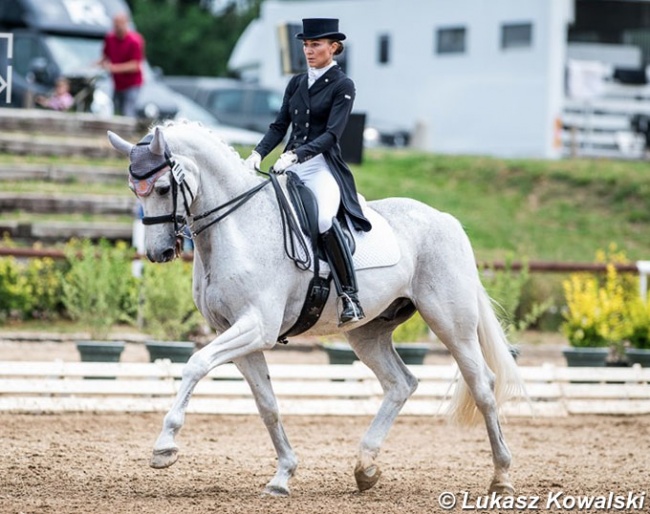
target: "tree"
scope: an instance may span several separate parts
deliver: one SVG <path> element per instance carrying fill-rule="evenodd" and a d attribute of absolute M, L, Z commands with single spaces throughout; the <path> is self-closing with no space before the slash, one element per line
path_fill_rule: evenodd
<path fill-rule="evenodd" d="M 242 11 L 236 3 L 231 3 L 216 17 L 209 9 L 210 2 L 203 0 L 132 0 L 132 7 L 134 23 L 146 41 L 146 55 L 152 66 L 160 67 L 166 75 L 189 75 L 228 76 L 227 62 L 238 39 L 250 22 L 258 16 L 261 0 L 251 0 Z"/>

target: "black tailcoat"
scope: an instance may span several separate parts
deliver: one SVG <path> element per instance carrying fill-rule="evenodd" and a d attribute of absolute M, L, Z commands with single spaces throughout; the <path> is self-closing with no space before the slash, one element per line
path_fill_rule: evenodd
<path fill-rule="evenodd" d="M 283 139 L 291 126 L 291 134 L 284 152 L 294 150 L 301 164 L 319 154 L 323 155 L 340 188 L 343 207 L 357 230 L 369 231 L 372 225 L 364 216 L 359 205 L 355 183 L 352 173 L 342 158 L 339 142 L 346 126 L 351 112 L 355 96 L 355 87 L 353 81 L 345 75 L 339 66 L 335 64 L 309 88 L 307 73 L 295 75 L 287 85 L 279 114 L 255 149 L 264 159 Z"/>

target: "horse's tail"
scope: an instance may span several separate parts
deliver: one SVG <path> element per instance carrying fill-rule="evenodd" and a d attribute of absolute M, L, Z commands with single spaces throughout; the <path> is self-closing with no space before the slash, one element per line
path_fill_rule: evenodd
<path fill-rule="evenodd" d="M 483 286 L 479 286 L 478 301 L 479 313 L 478 334 L 480 346 L 487 365 L 495 375 L 494 391 L 496 402 L 498 408 L 510 398 L 517 397 L 525 397 L 525 389 L 522 378 L 514 358 L 511 352 L 512 348 L 496 315 L 489 297 Z M 482 416 L 478 409 L 467 385 L 463 379 L 459 378 L 450 404 L 449 413 L 452 421 L 464 425 L 470 425 L 475 424 L 482 420 Z"/>

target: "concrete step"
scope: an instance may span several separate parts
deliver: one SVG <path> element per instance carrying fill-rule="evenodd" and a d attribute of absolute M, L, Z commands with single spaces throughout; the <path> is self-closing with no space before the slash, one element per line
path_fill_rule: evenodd
<path fill-rule="evenodd" d="M 12 181 L 29 180 L 55 182 L 76 182 L 87 183 L 120 182 L 126 183 L 128 162 L 125 158 L 123 166 L 113 167 L 109 166 L 79 165 L 55 163 L 30 163 L 26 162 L 16 163 L 0 163 L 0 181 Z"/>
<path fill-rule="evenodd" d="M 33 193 L 10 193 L 0 192 L 0 212 L 21 211 L 35 213 L 81 213 L 99 215 L 103 214 L 110 215 L 134 215 L 137 202 L 135 197 L 127 194 L 123 196 L 93 195 L 81 195 Z"/>
<path fill-rule="evenodd" d="M 113 241 L 119 240 L 131 242 L 133 223 L 124 223 L 100 221 L 96 222 L 55 222 L 51 221 L 37 222 L 25 222 L 6 220 L 2 219 L 0 223 L 0 234 L 5 234 L 15 241 L 30 244 L 37 241 L 46 244 L 53 244 L 67 241 L 73 238 L 83 239 L 88 238 L 94 240 L 105 239 Z"/>
<path fill-rule="evenodd" d="M 0 108 L 0 124 L 3 128 L 2 132 L 27 132 L 35 134 L 50 134 L 74 136 L 100 136 L 105 138 L 107 130 L 115 132 L 127 139 L 138 138 L 138 134 L 144 134 L 147 127 L 142 127 L 135 119 L 118 116 L 105 118 L 89 113 L 61 112 L 39 109 L 22 109 Z"/>
<path fill-rule="evenodd" d="M 103 158 L 122 158 L 125 157 L 111 147 L 106 136 L 87 137 L 64 135 L 39 135 L 17 132 L 1 132 L 0 137 L 0 153 L 6 153 L 14 155 L 45 156 Z"/>

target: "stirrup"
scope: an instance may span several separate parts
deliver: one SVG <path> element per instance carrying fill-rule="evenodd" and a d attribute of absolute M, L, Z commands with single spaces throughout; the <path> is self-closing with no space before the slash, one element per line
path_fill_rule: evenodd
<path fill-rule="evenodd" d="M 340 327 L 349 324 L 355 323 L 366 317 L 356 295 L 352 296 L 343 293 L 340 297 L 342 304 L 342 309 L 339 315 L 339 321 L 338 326 Z"/>

